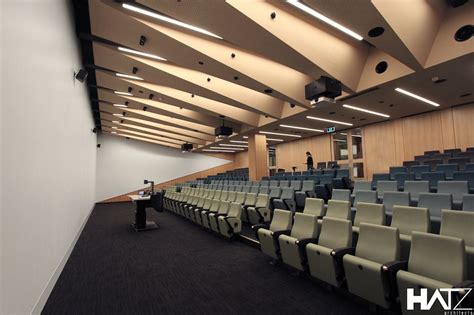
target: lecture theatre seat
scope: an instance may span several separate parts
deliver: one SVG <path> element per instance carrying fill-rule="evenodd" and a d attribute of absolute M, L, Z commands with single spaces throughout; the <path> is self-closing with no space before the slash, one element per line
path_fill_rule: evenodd
<path fill-rule="evenodd" d="M 209 225 L 211 230 L 217 233 L 219 233 L 218 224 L 218 217 L 223 216 L 224 216 L 228 213 L 231 202 L 226 200 L 222 200 L 219 205 L 217 212 L 212 212 L 208 214 Z"/>
<path fill-rule="evenodd" d="M 474 211 L 474 195 L 472 194 L 468 195 L 464 195 L 463 198 L 463 206 L 462 210 L 465 211 Z"/>
<path fill-rule="evenodd" d="M 256 203 L 257 199 L 257 194 L 255 193 L 248 193 L 246 196 L 244 203 L 243 202 L 241 217 L 242 221 L 246 222 L 250 222 L 249 220 L 248 211 L 247 211 L 249 207 L 254 207 Z"/>
<path fill-rule="evenodd" d="M 441 288 L 450 288 L 460 285 L 466 278 L 465 251 L 465 244 L 463 239 L 420 232 L 413 232 L 411 252 L 408 261 L 408 266 L 407 270 L 399 270 L 396 276 L 402 309 L 404 314 L 412 314 L 413 312 L 407 311 L 407 291 L 409 288 L 413 289 L 415 295 L 420 295 L 420 288 L 428 288 L 428 296 L 432 295 L 434 290 Z M 444 314 L 444 311 L 439 303 L 435 303 L 431 310 L 430 314 Z M 447 292 L 440 292 L 443 296 L 447 301 Z M 419 304 L 415 304 L 415 311 L 420 312 L 419 308 Z"/>
<path fill-rule="evenodd" d="M 305 202 L 306 198 L 313 198 L 316 196 L 314 192 L 315 183 L 311 180 L 304 180 L 302 186 L 301 191 L 297 191 L 295 194 L 296 203 L 298 208 L 302 208 L 305 206 Z"/>
<path fill-rule="evenodd" d="M 294 223 L 290 235 L 283 234 L 279 236 L 279 243 L 281 256 L 284 263 L 298 270 L 303 271 L 306 269 L 307 263 L 306 265 L 305 246 L 311 242 L 317 242 L 318 230 L 317 217 L 312 215 L 301 213 L 296 213 L 294 217 Z"/>
<path fill-rule="evenodd" d="M 384 196 L 383 203 L 385 207 L 386 213 L 389 216 L 393 215 L 392 214 L 393 208 L 395 205 L 404 206 L 409 206 L 410 204 L 410 194 L 407 192 L 389 191 L 391 192 L 385 192 Z"/>
<path fill-rule="evenodd" d="M 429 210 L 426 208 L 415 207 L 399 206 L 393 206 L 392 218 L 390 226 L 398 228 L 400 235 L 400 251 L 401 260 L 407 260 L 409 256 L 412 236 L 412 232 L 416 231 L 423 232 L 430 232 L 431 227 Z"/>
<path fill-rule="evenodd" d="M 274 213 L 273 218 L 269 226 L 265 225 L 256 225 L 252 227 L 256 232 L 258 240 L 260 241 L 261 251 L 265 254 L 269 256 L 274 259 L 279 259 L 279 248 L 278 237 L 282 234 L 289 231 L 291 229 L 293 221 L 292 214 L 290 211 L 275 209 Z"/>
<path fill-rule="evenodd" d="M 452 195 L 444 193 L 420 193 L 419 198 L 418 207 L 426 208 L 429 209 L 431 220 L 433 223 L 433 228 L 434 226 L 433 232 L 438 232 L 439 228 L 439 224 L 441 220 L 441 209 L 452 209 Z"/>
<path fill-rule="evenodd" d="M 321 217 L 325 215 L 325 213 L 324 200 L 316 198 L 306 198 L 306 202 L 303 211 L 304 214 L 312 215 L 317 217 Z"/>
<path fill-rule="evenodd" d="M 247 212 L 249 223 L 252 225 L 265 223 L 270 221 L 271 216 L 270 205 L 270 200 L 269 195 L 263 194 L 259 194 L 256 201 L 255 206 L 251 206 L 247 208 Z"/>
<path fill-rule="evenodd" d="M 367 223 L 379 225 L 385 225 L 386 219 L 385 209 L 383 204 L 367 203 L 359 202 L 355 216 L 352 231 L 357 234 L 359 233 L 359 228 L 361 223 Z"/>
<path fill-rule="evenodd" d="M 349 253 L 353 253 L 354 249 L 350 247 L 352 244 L 352 234 L 351 221 L 343 219 L 332 218 L 325 216 L 322 221 L 321 230 L 317 244 L 310 243 L 306 246 L 306 250 L 309 268 L 311 276 L 334 286 L 339 287 L 343 284 L 344 278 L 342 259 L 343 255 Z"/>
<path fill-rule="evenodd" d="M 354 255 L 348 254 L 343 256 L 343 264 L 349 292 L 380 306 L 386 309 L 390 307 L 394 300 L 394 296 L 391 289 L 388 266 L 392 266 L 392 270 L 395 262 L 399 262 L 400 257 L 399 232 L 397 228 L 390 227 L 365 223 L 361 223 L 357 245 Z"/>
<path fill-rule="evenodd" d="M 351 197 L 354 198 L 357 191 L 370 191 L 372 190 L 370 181 L 355 181 Z"/>
<path fill-rule="evenodd" d="M 403 191 L 405 186 L 405 182 L 408 181 L 414 181 L 415 179 L 415 174 L 413 173 L 399 173 L 395 174 L 394 178 L 397 183 L 397 188 L 399 191 Z"/>
<path fill-rule="evenodd" d="M 241 216 L 241 203 L 236 202 L 232 202 L 226 215 L 218 216 L 218 232 L 223 236 L 227 238 L 231 238 L 235 235 L 241 233 L 242 222 L 240 218 Z"/>
<path fill-rule="evenodd" d="M 393 181 L 378 181 L 377 184 L 376 188 L 377 194 L 379 201 L 383 201 L 385 192 L 393 192 L 398 191 L 397 184 L 397 182 Z"/>
<path fill-rule="evenodd" d="M 273 209 L 278 209 L 289 210 L 293 212 L 297 211 L 296 210 L 296 204 L 294 194 L 294 189 L 292 188 L 282 188 L 282 190 L 280 198 L 275 199 L 272 201 L 273 205 Z"/>
<path fill-rule="evenodd" d="M 464 239 L 465 244 L 467 268 L 467 279 L 474 279 L 474 212 L 459 211 L 453 210 L 442 210 L 442 216 L 440 234 L 441 235 L 456 237 Z"/>
<path fill-rule="evenodd" d="M 468 182 L 466 181 L 439 181 L 438 184 L 438 193 L 447 194 L 451 194 L 452 198 L 452 208 L 444 208 L 447 209 L 451 209 L 462 210 L 462 199 L 463 195 L 469 193 Z"/>
<path fill-rule="evenodd" d="M 372 203 L 377 203 L 377 192 L 375 191 L 368 190 L 366 191 L 362 190 L 355 192 L 355 198 L 353 203 L 354 207 L 353 209 L 354 211 L 357 209 L 358 205 L 359 202 Z"/>
<path fill-rule="evenodd" d="M 419 194 L 422 193 L 429 193 L 429 182 L 427 181 L 406 181 L 405 184 L 404 188 L 404 192 L 408 192 L 410 195 L 410 205 L 413 206 L 417 206 L 418 204 Z"/>

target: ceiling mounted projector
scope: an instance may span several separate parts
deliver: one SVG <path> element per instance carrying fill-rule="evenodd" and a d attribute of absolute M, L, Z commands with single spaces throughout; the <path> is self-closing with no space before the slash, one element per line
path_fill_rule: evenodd
<path fill-rule="evenodd" d="M 319 79 L 306 85 L 305 88 L 305 98 L 310 101 L 315 101 L 322 97 L 333 99 L 338 96 L 342 95 L 342 85 L 340 81 L 325 76 L 321 76 Z"/>
<path fill-rule="evenodd" d="M 233 129 L 230 127 L 224 126 L 220 126 L 215 129 L 215 136 L 220 137 L 218 138 L 223 138 L 231 136 L 233 132 Z"/>
<path fill-rule="evenodd" d="M 181 145 L 182 152 L 188 152 L 192 150 L 193 148 L 193 144 L 189 143 L 186 143 Z"/>

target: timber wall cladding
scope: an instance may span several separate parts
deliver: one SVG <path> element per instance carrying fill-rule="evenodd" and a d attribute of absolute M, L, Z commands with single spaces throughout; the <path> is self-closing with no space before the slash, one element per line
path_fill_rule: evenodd
<path fill-rule="evenodd" d="M 362 127 L 363 137 L 365 165 L 365 173 L 368 179 L 375 173 L 389 172 L 389 166 L 400 165 L 406 160 L 413 160 L 415 155 L 420 155 L 429 150 L 443 150 L 458 147 L 463 149 L 474 146 L 474 104 L 470 104 L 452 108 L 384 122 Z M 333 160 L 333 155 L 330 135 L 322 135 L 277 145 L 276 147 L 277 167 L 290 171 L 292 166 L 297 166 L 299 170 L 305 170 L 305 151 L 312 152 L 315 162 Z"/>

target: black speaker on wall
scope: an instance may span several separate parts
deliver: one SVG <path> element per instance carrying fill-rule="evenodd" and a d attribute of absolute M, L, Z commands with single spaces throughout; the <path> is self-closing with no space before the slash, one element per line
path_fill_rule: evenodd
<path fill-rule="evenodd" d="M 81 69 L 76 73 L 75 74 L 75 78 L 82 83 L 85 81 L 88 75 L 88 72 L 86 70 L 82 69 Z"/>

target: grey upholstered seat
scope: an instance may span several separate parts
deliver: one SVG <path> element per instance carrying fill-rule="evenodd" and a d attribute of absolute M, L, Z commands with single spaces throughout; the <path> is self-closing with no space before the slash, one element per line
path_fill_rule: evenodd
<path fill-rule="evenodd" d="M 359 227 L 361 223 L 367 223 L 381 225 L 385 225 L 386 218 L 384 205 L 382 204 L 369 203 L 359 202 L 358 205 L 354 220 L 354 224 L 352 228 L 353 232 L 358 233 L 359 231 Z"/>
<path fill-rule="evenodd" d="M 324 200 L 316 198 L 306 198 L 306 203 L 304 208 L 303 213 L 315 216 L 320 217 L 324 216 L 325 212 L 324 204 Z"/>
<path fill-rule="evenodd" d="M 268 229 L 264 228 L 257 229 L 257 235 L 260 242 L 261 249 L 263 253 L 275 259 L 279 259 L 278 240 L 279 232 L 287 231 L 291 229 L 292 225 L 292 212 L 284 210 L 276 209 L 273 216 L 271 223 Z"/>
<path fill-rule="evenodd" d="M 241 207 L 242 207 L 241 203 L 235 202 L 231 202 L 227 214 L 225 215 L 218 216 L 218 230 L 220 234 L 228 238 L 230 238 L 235 235 L 240 233 L 242 225 L 241 216 Z"/>
<path fill-rule="evenodd" d="M 393 300 L 387 298 L 390 294 L 390 279 L 384 273 L 382 267 L 386 264 L 399 260 L 400 256 L 400 247 L 399 232 L 397 228 L 390 227 L 365 223 L 361 223 L 355 255 L 348 254 L 343 256 L 343 262 L 345 274 L 347 280 L 348 290 L 352 293 L 361 297 L 384 308 L 389 308 Z"/>
<path fill-rule="evenodd" d="M 461 210 L 462 208 L 462 199 L 463 195 L 469 193 L 468 182 L 466 181 L 438 181 L 438 193 L 452 194 L 452 209 Z"/>
<path fill-rule="evenodd" d="M 267 222 L 270 220 L 270 215 L 271 215 L 269 207 L 270 201 L 270 199 L 268 195 L 263 194 L 259 194 L 257 198 L 255 206 L 253 208 L 252 206 L 247 208 L 247 213 L 249 222 L 253 225 L 256 224 Z"/>
<path fill-rule="evenodd" d="M 404 192 L 406 192 L 410 193 L 410 205 L 413 206 L 417 206 L 418 204 L 418 200 L 420 192 L 421 193 L 429 193 L 429 182 L 427 181 L 406 181 L 405 184 L 404 188 Z"/>
<path fill-rule="evenodd" d="M 296 210 L 296 203 L 294 197 L 294 192 L 293 188 L 287 188 L 289 187 L 285 188 L 282 188 L 281 197 L 277 198 L 272 201 L 274 210 L 275 209 L 280 209 L 289 210 L 293 212 L 297 211 Z"/>
<path fill-rule="evenodd" d="M 376 188 L 377 194 L 379 200 L 383 200 L 385 191 L 386 192 L 394 192 L 398 191 L 397 182 L 395 181 L 378 181 L 377 184 Z"/>
<path fill-rule="evenodd" d="M 395 205 L 405 206 L 409 206 L 410 204 L 410 196 L 408 192 L 386 192 L 384 195 L 383 204 L 384 204 L 387 215 L 391 216 L 392 214 L 394 204 Z"/>

